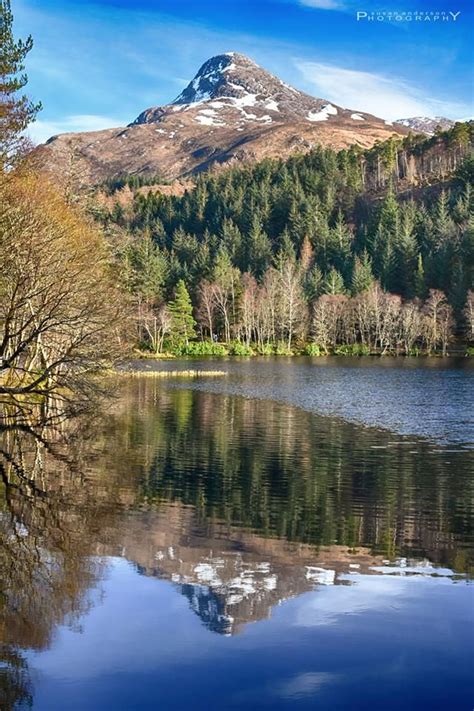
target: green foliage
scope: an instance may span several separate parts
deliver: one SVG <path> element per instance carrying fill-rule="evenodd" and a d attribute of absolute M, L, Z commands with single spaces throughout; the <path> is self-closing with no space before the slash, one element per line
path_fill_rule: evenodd
<path fill-rule="evenodd" d="M 318 344 L 314 343 L 308 343 L 303 350 L 303 354 L 308 356 L 317 357 L 318 357 L 324 354 L 321 348 Z"/>
<path fill-rule="evenodd" d="M 345 294 L 345 289 L 344 280 L 341 274 L 333 267 L 328 273 L 324 281 L 323 286 L 323 292 L 330 295 Z"/>
<path fill-rule="evenodd" d="M 231 355 L 240 356 L 250 356 L 254 355 L 253 349 L 245 344 L 238 341 L 234 341 L 230 343 L 229 352 Z"/>
<path fill-rule="evenodd" d="M 193 316 L 193 309 L 189 293 L 184 282 L 181 278 L 176 286 L 175 299 L 169 303 L 168 308 L 171 318 L 171 326 L 169 340 L 172 351 L 183 348 L 188 346 L 190 340 L 196 337 L 195 327 L 196 323 Z"/>
<path fill-rule="evenodd" d="M 466 350 L 465 355 L 469 357 L 474 357 L 474 346 L 468 346 Z"/>
<path fill-rule="evenodd" d="M 29 100 L 27 96 L 18 94 L 26 86 L 28 79 L 24 71 L 24 61 L 33 46 L 33 41 L 30 35 L 25 41 L 21 40 L 15 41 L 12 28 L 13 20 L 11 9 L 10 0 L 0 0 L 0 166 L 8 167 L 21 155 L 26 143 L 23 133 L 29 124 L 34 121 L 37 113 L 42 108 L 40 103 L 35 104 Z"/>
<path fill-rule="evenodd" d="M 275 344 L 273 353 L 276 355 L 288 356 L 293 354 L 292 350 L 289 348 L 286 342 L 279 341 Z"/>
<path fill-rule="evenodd" d="M 185 356 L 224 356 L 228 355 L 229 351 L 223 344 L 215 343 L 211 341 L 196 341 L 186 344 L 172 347 L 172 352 L 174 355 Z"/>
<path fill-rule="evenodd" d="M 126 187 L 134 190 L 144 186 L 162 185 L 167 183 L 167 181 L 159 175 L 150 174 L 148 175 L 137 175 L 126 174 L 111 178 L 105 181 L 102 185 L 106 192 L 110 195 Z"/>
<path fill-rule="evenodd" d="M 267 356 L 274 355 L 274 347 L 269 343 L 261 345 L 257 349 L 257 351 L 259 355 Z"/>
<path fill-rule="evenodd" d="M 469 181 L 472 167 L 468 144 L 473 141 L 474 126 L 472 122 L 429 138 L 413 135 L 376 145 L 366 152 L 356 148 L 338 152 L 318 146 L 305 155 L 295 155 L 286 160 L 267 159 L 255 164 L 197 176 L 194 188 L 179 196 L 136 192 L 132 206 L 124 208 L 118 204 L 102 217 L 109 230 L 114 225 L 132 235 L 128 249 L 121 253 L 128 289 L 148 300 L 170 302 L 180 279 L 187 284 L 198 321 L 206 334 L 215 333 L 228 344 L 234 339 L 249 341 L 256 335 L 248 310 L 256 313 L 267 289 L 279 295 L 276 310 L 287 300 L 289 311 L 279 308 L 279 320 L 300 321 L 300 333 L 289 333 L 289 341 L 305 338 L 305 317 L 320 296 L 363 295 L 378 281 L 383 290 L 398 294 L 403 300 L 426 299 L 431 289 L 445 291 L 461 328 L 463 305 L 474 282 L 474 198 Z M 455 180 L 442 191 L 433 188 L 409 200 L 396 195 L 397 174 L 412 158 L 422 172 L 427 164 L 443 165 L 443 179 L 459 165 Z M 284 336 L 274 312 L 259 339 L 259 351 L 274 351 L 276 341 Z M 291 263 L 297 276 L 281 288 L 281 265 Z M 245 335 L 241 329 L 245 284 L 254 283 L 253 297 L 247 288 Z"/>
<path fill-rule="evenodd" d="M 351 283 L 351 290 L 353 295 L 360 294 L 367 290 L 372 286 L 374 279 L 371 260 L 366 249 L 364 251 L 361 257 L 355 257 Z"/>
<path fill-rule="evenodd" d="M 354 344 L 348 344 L 339 346 L 334 349 L 334 355 L 355 356 L 361 356 L 370 355 L 370 350 L 368 346 L 359 342 Z"/>

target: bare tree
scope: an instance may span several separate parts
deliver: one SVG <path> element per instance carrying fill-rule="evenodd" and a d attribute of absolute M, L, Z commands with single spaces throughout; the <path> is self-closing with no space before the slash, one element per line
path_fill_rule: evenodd
<path fill-rule="evenodd" d="M 149 305 L 143 308 L 141 313 L 142 325 L 148 337 L 152 350 L 157 354 L 162 352 L 165 338 L 170 333 L 172 321 L 168 310 L 164 304 L 154 307 Z"/>
<path fill-rule="evenodd" d="M 474 341 L 474 292 L 470 290 L 467 294 L 466 304 L 464 310 L 464 315 L 466 322 L 466 334 L 467 338 L 470 342 Z"/>
<path fill-rule="evenodd" d="M 443 291 L 431 289 L 424 307 L 424 336 L 427 349 L 429 353 L 441 346 L 443 355 L 446 354 L 448 344 L 452 335 L 453 320 L 452 309 L 447 300 Z"/>
<path fill-rule="evenodd" d="M 279 320 L 282 334 L 286 339 L 288 349 L 290 350 L 294 334 L 304 326 L 306 319 L 306 304 L 303 291 L 301 274 L 300 270 L 294 261 L 289 259 L 284 262 L 278 271 L 279 277 L 280 301 L 280 318 Z"/>
<path fill-rule="evenodd" d="M 26 175 L 2 174 L 0 178 L 0 370 L 2 376 L 0 391 L 13 394 L 26 393 L 44 393 L 56 387 L 71 387 L 87 374 L 97 372 L 117 354 L 123 346 L 122 330 L 125 301 L 115 288 L 109 270 L 109 258 L 102 235 L 64 202 L 43 179 L 32 174 Z"/>
<path fill-rule="evenodd" d="M 199 285 L 198 292 L 198 304 L 196 316 L 197 317 L 197 321 L 201 327 L 207 328 L 210 338 L 212 338 L 214 331 L 214 327 L 215 315 L 217 304 L 216 300 L 215 285 L 204 279 Z"/>

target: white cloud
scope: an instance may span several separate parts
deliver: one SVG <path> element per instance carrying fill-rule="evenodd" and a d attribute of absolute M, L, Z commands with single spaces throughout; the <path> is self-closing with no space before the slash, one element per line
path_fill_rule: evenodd
<path fill-rule="evenodd" d="M 306 672 L 298 675 L 284 682 L 276 687 L 275 694 L 284 698 L 293 699 L 314 695 L 322 686 L 340 679 L 340 675 L 326 672 Z"/>
<path fill-rule="evenodd" d="M 28 134 L 35 144 L 43 143 L 52 136 L 61 133 L 91 131 L 99 130 L 126 125 L 127 121 L 115 118 L 105 116 L 90 114 L 78 114 L 74 115 L 70 115 L 56 121 L 38 120 L 29 126 L 28 130 Z"/>
<path fill-rule="evenodd" d="M 333 10 L 341 8 L 342 4 L 337 0 L 299 0 L 299 4 L 309 7 L 320 9 L 324 9 Z"/>
<path fill-rule="evenodd" d="M 389 120 L 415 116 L 445 116 L 451 118 L 469 114 L 473 110 L 464 104 L 445 101 L 440 101 L 424 95 L 417 87 L 401 79 L 380 74 L 355 70 L 327 64 L 297 60 L 296 65 L 311 88 L 312 93 L 347 108 L 361 110 Z"/>

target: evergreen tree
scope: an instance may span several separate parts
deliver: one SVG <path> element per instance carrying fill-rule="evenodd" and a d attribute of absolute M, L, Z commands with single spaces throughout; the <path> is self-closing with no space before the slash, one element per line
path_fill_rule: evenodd
<path fill-rule="evenodd" d="M 127 288 L 141 300 L 149 303 L 156 302 L 162 298 L 164 285 L 167 277 L 168 267 L 166 259 L 150 238 L 149 234 L 144 234 L 141 238 L 130 243 L 125 251 L 124 260 L 124 268 L 127 275 Z"/>
<path fill-rule="evenodd" d="M 7 167 L 13 163 L 21 155 L 26 143 L 23 133 L 27 127 L 35 118 L 41 107 L 40 103 L 34 104 L 27 96 L 19 94 L 29 80 L 24 72 L 24 61 L 33 46 L 33 41 L 30 35 L 25 41 L 21 40 L 15 41 L 12 30 L 13 16 L 11 11 L 10 0 L 0 0 L 0 166 Z"/>
<path fill-rule="evenodd" d="M 399 241 L 399 207 L 392 189 L 390 189 L 382 205 L 379 216 L 374 245 L 374 264 L 376 269 L 376 273 L 380 279 L 384 288 L 388 290 L 392 289 L 394 284 L 395 258 L 394 247 Z"/>
<path fill-rule="evenodd" d="M 344 280 L 341 274 L 333 267 L 326 276 L 324 280 L 323 287 L 323 293 L 332 295 L 345 294 L 345 289 Z"/>
<path fill-rule="evenodd" d="M 370 288 L 374 281 L 374 276 L 373 276 L 371 260 L 366 250 L 365 249 L 361 257 L 355 256 L 351 285 L 351 290 L 353 295 L 357 295 L 366 291 Z"/>
<path fill-rule="evenodd" d="M 272 253 L 271 244 L 267 235 L 262 228 L 259 218 L 255 214 L 247 240 L 246 261 L 242 271 L 252 271 L 257 278 L 261 278 L 270 265 L 272 257 Z"/>
<path fill-rule="evenodd" d="M 304 292 L 308 301 L 312 301 L 323 293 L 323 286 L 324 280 L 323 275 L 318 265 L 315 264 L 306 274 L 303 283 Z"/>
<path fill-rule="evenodd" d="M 417 267 L 416 272 L 414 278 L 414 290 L 417 297 L 421 299 L 425 298 L 427 292 L 425 275 L 423 263 L 423 259 L 421 254 L 419 254 L 417 260 Z"/>
<path fill-rule="evenodd" d="M 168 304 L 168 310 L 171 316 L 170 341 L 172 348 L 178 349 L 188 345 L 190 339 L 196 338 L 196 332 L 195 330 L 196 322 L 193 316 L 193 309 L 189 293 L 184 281 L 181 278 L 177 283 L 174 300 Z"/>

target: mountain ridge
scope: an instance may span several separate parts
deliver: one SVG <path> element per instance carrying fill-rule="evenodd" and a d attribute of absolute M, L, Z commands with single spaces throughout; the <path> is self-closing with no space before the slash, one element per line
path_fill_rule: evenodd
<path fill-rule="evenodd" d="M 60 134 L 36 149 L 46 169 L 53 174 L 64 176 L 72 164 L 84 184 L 98 183 L 124 173 L 137 174 L 158 174 L 167 179 L 185 177 L 213 167 L 305 152 L 319 144 L 337 149 L 346 148 L 353 144 L 366 148 L 393 135 L 406 135 L 408 129 L 359 110 L 343 108 L 324 99 L 311 96 L 287 84 L 242 54 L 230 52 L 208 58 L 180 94 L 169 104 L 151 107 L 143 111 L 127 126 L 91 132 Z"/>

